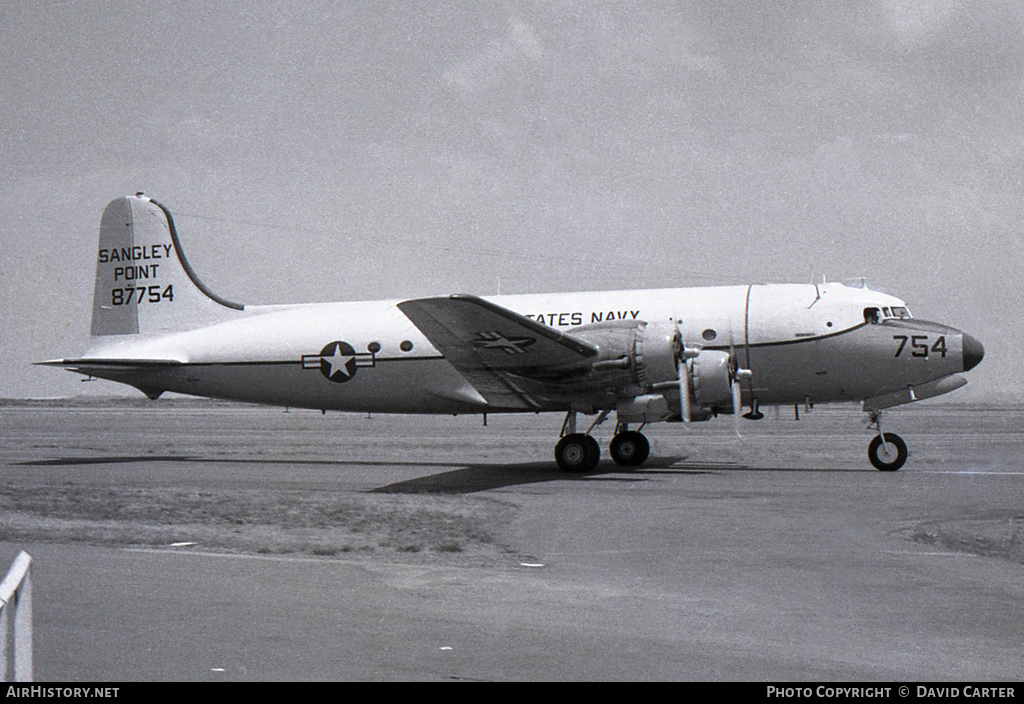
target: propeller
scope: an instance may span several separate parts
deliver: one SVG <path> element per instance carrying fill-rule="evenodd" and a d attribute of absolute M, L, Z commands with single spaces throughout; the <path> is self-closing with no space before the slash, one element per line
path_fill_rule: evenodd
<path fill-rule="evenodd" d="M 732 375 L 731 384 L 733 415 L 737 437 L 742 438 L 740 431 L 740 412 L 742 409 L 742 394 L 741 381 L 752 379 L 752 372 L 748 369 L 742 369 L 737 366 Z"/>
<path fill-rule="evenodd" d="M 692 404 L 690 382 L 690 372 L 687 362 L 699 356 L 702 350 L 700 347 L 687 348 L 684 342 L 680 323 L 676 320 L 675 351 L 678 383 L 680 398 L 680 408 L 682 420 L 688 423 L 692 421 Z M 739 420 L 742 407 L 742 381 L 749 381 L 752 377 L 752 372 L 748 369 L 739 368 L 734 350 L 731 355 L 732 362 L 730 376 L 730 387 L 732 398 L 733 415 L 735 419 L 737 436 L 742 437 L 739 431 Z M 751 413 L 743 417 L 764 417 L 757 412 L 756 406 L 752 406 Z"/>
<path fill-rule="evenodd" d="M 691 422 L 692 416 L 689 379 L 690 375 L 687 366 L 685 357 L 680 356 L 678 366 L 679 389 L 681 402 L 681 412 L 683 421 L 687 423 Z"/>
<path fill-rule="evenodd" d="M 692 413 L 690 387 L 690 376 L 687 364 L 687 360 L 697 356 L 700 352 L 699 348 L 686 349 L 680 324 L 676 320 L 676 335 L 675 339 L 676 349 L 676 359 L 677 373 L 680 397 L 680 407 L 682 420 L 688 424 L 692 419 Z"/>

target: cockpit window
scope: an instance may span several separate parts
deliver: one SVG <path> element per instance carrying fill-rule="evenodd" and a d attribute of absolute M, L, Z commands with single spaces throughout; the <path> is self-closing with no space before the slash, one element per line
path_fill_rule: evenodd
<path fill-rule="evenodd" d="M 877 324 L 883 320 L 908 319 L 912 317 L 908 309 L 902 306 L 896 306 L 892 307 L 884 307 L 878 308 L 872 307 L 863 309 L 864 319 L 867 324 Z"/>

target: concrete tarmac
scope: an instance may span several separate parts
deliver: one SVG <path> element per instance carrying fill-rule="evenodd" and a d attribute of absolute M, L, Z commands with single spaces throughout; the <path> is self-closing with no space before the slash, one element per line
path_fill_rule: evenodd
<path fill-rule="evenodd" d="M 23 548 L 33 555 L 38 681 L 471 680 L 904 681 L 1014 681 L 1024 677 L 1024 564 L 1021 558 L 1024 424 L 1015 410 L 921 405 L 887 415 L 888 429 L 901 434 L 911 447 L 911 462 L 898 473 L 879 473 L 866 462 L 868 434 L 855 407 L 780 412 L 780 419 L 742 424 L 739 440 L 729 417 L 702 424 L 650 427 L 654 458 L 638 471 L 624 472 L 606 459 L 594 474 L 575 476 L 559 473 L 550 456 L 560 420 L 552 416 L 468 418 L 369 417 L 226 405 L 158 402 L 139 406 L 4 407 L 0 419 L 0 466 L 5 487 L 85 486 L 329 490 L 340 494 L 414 496 L 502 509 L 507 518 L 494 545 L 461 553 L 394 553 L 324 557 L 306 554 L 234 554 L 193 547 L 2 542 L 0 557 L 6 564 Z"/>

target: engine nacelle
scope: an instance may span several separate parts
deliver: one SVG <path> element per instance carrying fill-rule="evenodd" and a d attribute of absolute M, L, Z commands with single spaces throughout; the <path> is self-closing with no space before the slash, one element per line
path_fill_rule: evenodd
<path fill-rule="evenodd" d="M 673 326 L 658 324 L 648 324 L 641 328 L 638 327 L 634 351 L 634 357 L 637 383 L 646 389 L 662 382 L 674 381 L 678 379 L 678 359 L 682 350 L 682 341 L 678 330 Z"/>
<path fill-rule="evenodd" d="M 607 376 L 613 386 L 632 386 L 634 391 L 645 391 L 659 383 L 677 380 L 677 360 L 681 344 L 680 335 L 674 326 L 648 323 L 641 321 L 621 321 L 574 328 L 572 332 L 573 336 L 584 340 L 598 348 L 599 354 L 592 366 L 593 372 Z"/>
<path fill-rule="evenodd" d="M 687 363 L 694 406 L 694 411 L 701 410 L 703 415 L 725 412 L 732 412 L 732 390 L 731 355 L 725 352 L 714 350 L 704 350 Z"/>
<path fill-rule="evenodd" d="M 733 413 L 731 357 L 728 353 L 714 350 L 700 352 L 685 363 L 686 372 L 689 376 L 687 387 L 690 393 L 690 421 L 706 421 L 718 413 Z M 650 392 L 619 402 L 616 408 L 618 420 L 628 423 L 647 423 L 670 420 L 681 420 L 683 410 L 680 401 L 679 381 L 674 367 L 672 380 L 665 379 L 665 367 L 647 367 L 647 372 L 659 370 L 662 378 L 644 388 Z M 655 365 L 662 359 L 655 357 Z"/>
<path fill-rule="evenodd" d="M 625 422 L 654 422 L 681 418 L 683 414 L 679 387 L 680 357 L 684 357 L 680 333 L 674 325 L 623 321 L 576 328 L 572 332 L 574 336 L 585 340 L 598 348 L 599 353 L 591 368 L 587 383 L 591 386 L 595 380 L 604 387 L 603 396 L 594 402 L 593 408 L 607 407 L 614 402 L 619 420 Z M 691 420 L 705 420 L 718 412 L 732 412 L 731 357 L 726 351 L 702 350 L 686 361 L 684 367 L 689 377 L 687 385 L 691 392 L 690 416 Z"/>
<path fill-rule="evenodd" d="M 619 402 L 616 407 L 616 413 L 618 421 L 624 423 L 635 423 L 644 424 L 665 421 L 679 418 L 679 408 L 678 403 L 669 401 L 665 394 L 661 393 L 645 394 Z"/>
<path fill-rule="evenodd" d="M 604 382 L 609 393 L 598 402 L 607 409 L 613 403 L 620 423 L 648 423 L 680 418 L 680 408 L 678 386 L 678 361 L 682 347 L 681 337 L 676 327 L 670 325 L 623 321 L 574 329 L 572 333 L 598 347 L 599 355 L 592 368 L 591 380 L 595 374 Z"/>

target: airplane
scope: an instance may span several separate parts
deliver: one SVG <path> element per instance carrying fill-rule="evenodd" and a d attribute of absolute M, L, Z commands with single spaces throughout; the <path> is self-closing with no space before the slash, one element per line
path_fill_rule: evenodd
<path fill-rule="evenodd" d="M 158 201 L 139 193 L 110 201 L 101 217 L 91 328 L 91 345 L 83 356 L 37 362 L 129 385 L 155 400 L 165 392 L 299 408 L 376 413 L 431 414 L 562 413 L 564 418 L 554 452 L 557 465 L 566 472 L 588 473 L 597 467 L 602 451 L 592 432 L 614 413 L 616 423 L 608 454 L 623 469 L 639 467 L 650 457 L 650 443 L 641 432 L 648 423 L 705 421 L 722 414 L 759 421 L 762 407 L 859 402 L 875 434 L 868 447 L 869 463 L 882 472 L 899 470 L 908 458 L 907 444 L 896 434 L 882 431 L 882 414 L 889 408 L 948 393 L 968 383 L 962 375 L 982 362 L 985 350 L 979 340 L 955 328 L 913 318 L 903 300 L 865 287 L 832 282 L 480 296 L 462 294 L 401 300 L 251 306 L 235 303 L 214 293 L 201 281 L 185 256 L 171 212 Z M 579 414 L 595 417 L 586 430 L 577 425 Z"/>

